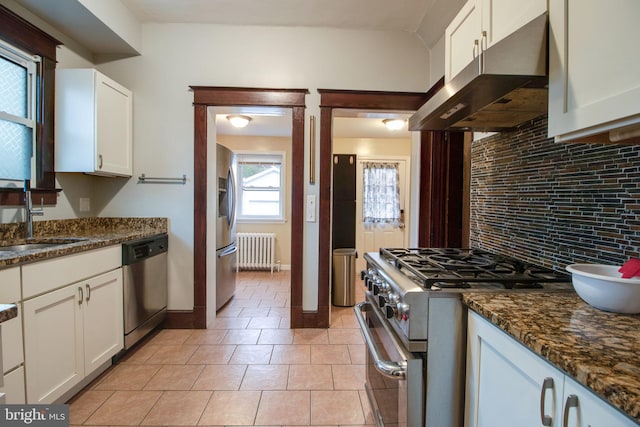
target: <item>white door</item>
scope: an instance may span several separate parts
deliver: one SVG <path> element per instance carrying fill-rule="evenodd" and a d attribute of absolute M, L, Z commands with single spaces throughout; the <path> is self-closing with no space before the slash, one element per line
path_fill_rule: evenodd
<path fill-rule="evenodd" d="M 407 198 L 410 191 L 408 178 L 410 166 L 409 158 L 405 157 L 358 157 L 356 176 L 356 248 L 358 255 L 356 262 L 356 271 L 358 272 L 366 268 L 366 263 L 362 255 L 366 252 L 376 252 L 382 247 L 405 247 L 408 240 L 406 224 L 409 223 Z M 363 162 L 383 162 L 398 163 L 399 171 L 400 208 L 403 213 L 402 224 L 398 226 L 386 225 L 365 226 L 363 219 Z"/>
<path fill-rule="evenodd" d="M 122 268 L 111 271 L 80 283 L 84 288 L 83 318 L 85 375 L 89 374 L 98 368 L 121 350 L 124 346 L 122 309 L 123 305 L 123 289 Z"/>

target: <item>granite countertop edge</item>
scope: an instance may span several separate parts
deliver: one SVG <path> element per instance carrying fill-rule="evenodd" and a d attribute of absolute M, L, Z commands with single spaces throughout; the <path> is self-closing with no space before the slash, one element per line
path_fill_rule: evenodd
<path fill-rule="evenodd" d="M 17 305 L 13 304 L 0 304 L 0 324 L 7 321 L 17 317 L 18 313 Z"/>
<path fill-rule="evenodd" d="M 639 358 L 640 315 L 626 315 L 604 312 L 588 305 L 574 292 L 527 294 L 492 294 L 471 292 L 463 295 L 464 304 L 572 378 L 589 389 L 636 421 L 640 423 L 640 367 Z"/>
<path fill-rule="evenodd" d="M 74 241 L 40 249 L 33 249 L 19 252 L 5 251 L 0 251 L 0 269 L 12 267 L 78 253 L 109 246 L 120 244 L 124 242 L 148 237 L 169 232 L 168 231 L 166 218 L 96 218 L 92 220 L 81 219 L 75 220 L 47 221 L 48 224 L 34 223 L 34 237 L 30 239 L 18 238 L 14 236 L 0 240 L 3 245 L 19 244 L 30 241 L 37 242 L 55 241 L 57 239 L 74 239 Z M 37 224 L 40 230 L 35 229 Z"/>

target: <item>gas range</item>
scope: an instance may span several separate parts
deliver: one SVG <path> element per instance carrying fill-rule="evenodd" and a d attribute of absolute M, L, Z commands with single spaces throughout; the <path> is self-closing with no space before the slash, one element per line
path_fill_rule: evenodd
<path fill-rule="evenodd" d="M 399 426 L 456 427 L 463 425 L 464 415 L 464 390 L 466 347 L 466 311 L 461 297 L 464 292 L 518 292 L 565 291 L 573 289 L 569 275 L 544 268 L 513 258 L 495 254 L 479 249 L 405 248 L 384 248 L 377 252 L 364 253 L 368 268 L 361 273 L 366 286 L 366 300 L 356 305 L 354 309 L 365 339 L 367 358 L 365 387 L 379 426 Z"/>
<path fill-rule="evenodd" d="M 568 290 L 572 289 L 570 275 L 542 267 L 511 257 L 495 254 L 481 249 L 453 248 L 381 248 L 379 253 L 371 252 L 365 253 L 364 257 L 367 262 L 367 270 L 362 272 L 362 277 L 368 290 L 368 296 L 387 319 L 405 345 L 413 351 L 418 351 L 427 345 L 421 342 L 427 340 L 429 335 L 429 311 L 437 302 L 429 299 L 459 298 L 463 292 L 480 291 L 518 292 Z"/>

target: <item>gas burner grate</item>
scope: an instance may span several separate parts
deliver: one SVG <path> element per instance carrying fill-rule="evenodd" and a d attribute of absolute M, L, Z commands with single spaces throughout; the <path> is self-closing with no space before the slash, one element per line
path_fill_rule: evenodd
<path fill-rule="evenodd" d="M 485 287 L 509 289 L 529 289 L 542 288 L 541 283 L 570 281 L 569 276 L 555 271 L 505 256 L 478 249 L 438 248 L 380 248 L 380 255 L 403 273 L 416 282 L 428 289 L 433 287 L 444 288 L 476 288 Z"/>

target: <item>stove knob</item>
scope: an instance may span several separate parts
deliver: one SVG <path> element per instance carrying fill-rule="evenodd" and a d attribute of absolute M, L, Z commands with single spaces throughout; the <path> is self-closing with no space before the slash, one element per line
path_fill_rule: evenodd
<path fill-rule="evenodd" d="M 396 307 L 396 319 L 404 321 L 408 320 L 409 316 L 409 305 L 404 303 L 398 303 Z"/>
<path fill-rule="evenodd" d="M 365 270 L 361 270 L 360 275 L 361 280 L 366 280 L 367 276 L 367 271 Z"/>
<path fill-rule="evenodd" d="M 380 289 L 380 293 L 384 293 L 387 294 L 389 293 L 391 289 L 390 285 L 386 282 L 381 280 L 379 285 Z"/>
<path fill-rule="evenodd" d="M 392 318 L 396 315 L 396 311 L 393 305 L 387 304 L 385 307 L 385 314 L 387 319 L 391 319 Z"/>
<path fill-rule="evenodd" d="M 379 295 L 378 298 L 378 304 L 380 308 L 381 308 L 385 307 L 386 303 L 387 303 L 385 297 L 381 295 Z"/>

